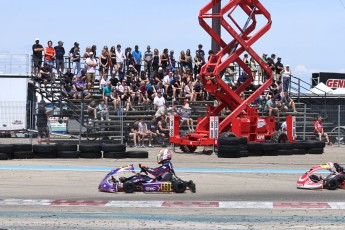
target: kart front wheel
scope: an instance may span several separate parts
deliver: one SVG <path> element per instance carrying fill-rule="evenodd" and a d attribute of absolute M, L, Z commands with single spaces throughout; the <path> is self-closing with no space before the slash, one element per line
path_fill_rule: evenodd
<path fill-rule="evenodd" d="M 179 180 L 175 180 L 177 181 L 173 181 L 172 186 L 173 186 L 173 190 L 177 193 L 181 193 L 185 192 L 186 188 L 186 184 L 183 181 Z"/>
<path fill-rule="evenodd" d="M 123 189 L 125 193 L 133 193 L 135 190 L 135 184 L 130 181 L 126 181 L 123 185 Z"/>
<path fill-rule="evenodd" d="M 326 188 L 329 190 L 336 190 L 338 188 L 339 184 L 338 179 L 337 181 L 334 177 L 333 179 L 327 180 L 326 184 Z"/>

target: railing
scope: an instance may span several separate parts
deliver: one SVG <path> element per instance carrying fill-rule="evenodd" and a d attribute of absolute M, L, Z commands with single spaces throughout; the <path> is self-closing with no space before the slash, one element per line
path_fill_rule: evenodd
<path fill-rule="evenodd" d="M 3 75 L 17 75 L 15 76 L 22 75 L 29 75 L 30 73 L 30 66 L 31 58 L 29 54 L 0 54 L 0 74 Z"/>

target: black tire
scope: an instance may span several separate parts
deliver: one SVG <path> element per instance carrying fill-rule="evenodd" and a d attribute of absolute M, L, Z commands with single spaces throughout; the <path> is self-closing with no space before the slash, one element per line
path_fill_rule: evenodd
<path fill-rule="evenodd" d="M 218 148 L 218 153 L 221 152 L 226 152 L 224 153 L 231 152 L 237 152 L 241 150 L 237 147 L 239 146 L 233 146 L 219 145 Z"/>
<path fill-rule="evenodd" d="M 266 156 L 277 156 L 278 155 L 278 151 L 280 150 L 274 150 L 270 149 L 268 150 L 263 150 L 263 155 Z"/>
<path fill-rule="evenodd" d="M 179 146 L 181 151 L 185 153 L 188 153 L 189 151 L 189 150 L 186 145 L 181 145 Z"/>
<path fill-rule="evenodd" d="M 291 151 L 293 155 L 302 155 L 306 154 L 305 149 L 291 149 L 293 150 L 289 150 Z"/>
<path fill-rule="evenodd" d="M 247 147 L 248 151 L 258 151 L 263 149 L 262 147 L 262 143 L 253 142 L 249 142 L 248 144 L 247 142 Z"/>
<path fill-rule="evenodd" d="M 249 142 L 248 141 L 247 137 L 239 137 L 239 144 L 245 145 Z"/>
<path fill-rule="evenodd" d="M 249 157 L 250 154 L 249 153 L 247 150 L 244 150 L 239 152 L 241 158 L 242 157 Z"/>
<path fill-rule="evenodd" d="M 133 193 L 135 190 L 135 185 L 134 183 L 130 181 L 126 181 L 123 185 L 123 189 L 125 193 Z"/>
<path fill-rule="evenodd" d="M 186 183 L 180 180 L 175 180 L 177 181 L 173 181 L 172 183 L 172 187 L 174 191 L 174 192 L 179 193 L 184 193 L 186 189 Z"/>
<path fill-rule="evenodd" d="M 100 151 L 98 152 L 80 152 L 80 158 L 94 159 L 98 158 L 102 158 L 102 152 Z"/>
<path fill-rule="evenodd" d="M 324 152 L 324 148 L 313 148 L 308 150 L 307 149 L 307 153 L 312 154 L 323 154 Z"/>
<path fill-rule="evenodd" d="M 10 159 L 10 155 L 7 153 L 0 153 L 0 160 L 6 160 Z"/>
<path fill-rule="evenodd" d="M 0 144 L 0 153 L 5 153 L 9 155 L 9 156 L 13 153 L 14 149 L 13 145 L 11 144 Z"/>
<path fill-rule="evenodd" d="M 102 144 L 80 144 L 79 147 L 79 151 L 85 153 L 89 153 L 100 152 L 102 149 Z"/>
<path fill-rule="evenodd" d="M 128 158 L 148 158 L 148 152 L 146 151 L 127 151 L 126 153 Z"/>
<path fill-rule="evenodd" d="M 334 178 L 328 180 L 327 181 L 325 185 L 325 187 L 329 190 L 335 190 L 339 187 L 339 183 L 338 180 L 337 180 Z"/>
<path fill-rule="evenodd" d="M 248 151 L 249 156 L 263 156 L 263 152 L 264 154 L 263 150 L 259 149 L 255 150 L 248 150 Z"/>
<path fill-rule="evenodd" d="M 276 143 L 284 143 L 288 142 L 288 138 L 287 134 L 281 131 L 278 131 L 274 132 L 271 138 L 271 142 Z"/>
<path fill-rule="evenodd" d="M 38 144 L 34 145 L 33 146 L 33 151 L 35 154 L 39 154 L 52 153 L 56 152 L 56 150 L 55 145 L 50 145 L 52 144 L 47 145 Z"/>
<path fill-rule="evenodd" d="M 14 153 L 13 151 L 12 158 L 15 159 L 30 159 L 34 158 L 34 155 L 32 151 L 15 151 Z"/>
<path fill-rule="evenodd" d="M 68 159 L 75 158 L 79 158 L 80 156 L 80 152 L 78 151 L 59 151 L 61 152 L 57 152 L 57 158 L 64 158 Z"/>
<path fill-rule="evenodd" d="M 70 151 L 77 151 L 78 149 L 78 145 L 76 144 L 65 143 L 61 143 L 56 145 L 56 150 L 57 152 Z"/>
<path fill-rule="evenodd" d="M 310 149 L 313 148 L 325 148 L 325 142 L 319 141 L 307 141 L 308 144 L 307 144 Z"/>
<path fill-rule="evenodd" d="M 56 152 L 34 152 L 33 155 L 34 153 L 34 158 L 39 159 L 53 159 L 57 157 L 57 156 Z"/>
<path fill-rule="evenodd" d="M 30 144 L 14 144 L 13 147 L 13 151 L 16 152 L 31 151 L 32 151 L 32 145 Z"/>
<path fill-rule="evenodd" d="M 98 128 L 87 128 L 86 135 L 87 140 L 90 141 L 94 141 L 100 137 L 100 135 L 101 137 L 100 132 Z"/>
<path fill-rule="evenodd" d="M 103 158 L 107 158 L 118 159 L 127 158 L 127 153 L 125 152 L 104 152 L 103 154 Z"/>
<path fill-rule="evenodd" d="M 234 145 L 238 145 L 240 142 L 240 138 L 234 137 L 220 137 L 218 140 L 218 145 L 225 145 L 229 146 Z"/>
<path fill-rule="evenodd" d="M 279 150 L 279 144 L 277 143 L 262 143 L 262 147 L 264 151 L 275 151 Z"/>
<path fill-rule="evenodd" d="M 292 151 L 288 149 L 281 149 L 277 151 L 277 155 L 292 155 Z"/>
<path fill-rule="evenodd" d="M 220 137 L 236 137 L 236 135 L 234 133 L 230 132 L 225 132 L 221 134 Z"/>
<path fill-rule="evenodd" d="M 102 150 L 105 152 L 126 152 L 126 146 L 123 144 L 102 144 Z"/>
<path fill-rule="evenodd" d="M 189 153 L 194 153 L 197 148 L 197 146 L 186 145 L 186 149 L 187 148 Z"/>
<path fill-rule="evenodd" d="M 308 144 L 305 143 L 307 142 L 295 142 L 290 144 L 292 147 L 292 149 L 306 149 L 307 146 L 308 148 Z"/>

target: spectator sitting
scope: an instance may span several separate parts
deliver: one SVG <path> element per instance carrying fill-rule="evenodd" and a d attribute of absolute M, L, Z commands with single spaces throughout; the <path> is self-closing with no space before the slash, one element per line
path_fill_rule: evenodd
<path fill-rule="evenodd" d="M 193 100 L 194 99 L 195 102 L 197 99 L 203 101 L 204 101 L 204 92 L 200 82 L 198 81 L 196 81 L 193 89 L 194 96 Z"/>
<path fill-rule="evenodd" d="M 159 131 L 162 135 L 164 137 L 169 137 L 169 133 L 170 131 L 168 127 L 167 128 L 166 115 L 162 115 L 164 116 L 161 116 L 158 122 L 158 127 Z"/>
<path fill-rule="evenodd" d="M 323 120 L 322 116 L 319 115 L 317 118 L 317 121 L 315 121 L 314 126 L 314 131 L 317 136 L 319 141 L 322 141 L 322 137 L 323 135 L 326 139 L 326 141 L 328 145 L 332 145 L 332 142 L 329 141 L 329 137 L 327 133 L 325 132 L 324 131 L 323 124 Z"/>
<path fill-rule="evenodd" d="M 110 79 L 108 80 L 111 82 L 112 86 L 116 87 L 118 82 L 119 82 L 119 79 L 114 76 L 116 75 L 112 74 Z"/>
<path fill-rule="evenodd" d="M 61 83 L 63 87 L 62 90 L 62 94 L 66 97 L 73 98 L 74 94 L 75 96 L 75 91 L 73 89 L 73 79 L 74 77 L 72 73 L 71 72 L 71 68 L 67 68 L 67 69 L 66 73 L 62 76 Z"/>
<path fill-rule="evenodd" d="M 165 102 L 166 104 L 166 102 L 163 96 L 162 95 L 161 91 L 159 91 L 158 90 L 157 95 L 154 99 L 154 104 L 157 110 L 155 116 L 158 117 L 165 115 L 166 111 Z"/>
<path fill-rule="evenodd" d="M 131 101 L 131 97 L 128 87 L 125 87 L 123 92 L 120 97 L 122 102 L 123 102 L 124 106 L 124 111 L 129 111 L 131 109 L 133 110 Z"/>
<path fill-rule="evenodd" d="M 97 105 L 94 99 L 93 98 L 88 106 L 88 109 L 87 107 L 89 117 L 93 116 L 94 120 L 97 120 Z"/>
<path fill-rule="evenodd" d="M 159 67 L 157 72 L 154 73 L 153 78 L 154 79 L 156 84 L 159 84 L 157 83 L 162 81 L 164 77 L 163 68 L 161 67 Z"/>
<path fill-rule="evenodd" d="M 265 107 L 265 110 L 268 111 L 268 116 L 272 116 L 273 111 L 279 118 L 279 110 L 275 102 L 273 97 L 271 96 L 269 96 L 268 102 L 267 100 Z"/>
<path fill-rule="evenodd" d="M 110 95 L 113 90 L 113 88 L 110 81 L 108 81 L 106 85 L 103 89 L 102 98 L 105 102 L 106 108 L 109 108 L 108 102 L 111 101 L 112 103 L 111 97 L 110 99 Z"/>
<path fill-rule="evenodd" d="M 135 101 L 138 101 L 139 99 L 139 88 L 136 81 L 131 81 L 129 88 L 131 96 L 131 98 L 134 105 Z M 145 87 L 146 89 L 146 86 Z"/>
<path fill-rule="evenodd" d="M 188 84 L 187 83 L 184 87 L 184 96 L 190 100 L 190 101 L 194 101 L 193 86 L 193 85 L 192 81 L 189 81 Z"/>
<path fill-rule="evenodd" d="M 142 147 L 145 147 L 144 141 L 145 137 L 148 137 L 149 139 L 149 147 L 154 147 L 151 144 L 152 136 L 152 132 L 150 132 L 147 128 L 147 127 L 146 123 L 145 123 L 143 118 L 142 117 L 139 121 L 138 126 L 138 134 L 140 137 L 142 141 Z"/>
<path fill-rule="evenodd" d="M 169 74 L 164 77 L 162 81 L 163 85 L 164 85 L 165 91 L 167 94 L 168 95 L 169 90 L 172 91 L 172 84 L 174 80 L 173 73 L 172 71 L 169 71 Z"/>
<path fill-rule="evenodd" d="M 176 72 L 173 77 L 173 81 L 171 82 L 173 91 L 173 101 L 177 100 L 176 99 L 176 94 L 178 91 L 178 95 L 179 94 L 181 98 L 182 96 L 182 92 L 183 94 L 181 82 L 181 77 L 179 73 L 180 73 L 179 69 L 176 69 Z"/>
<path fill-rule="evenodd" d="M 147 82 L 146 85 L 146 89 L 148 94 L 148 98 L 152 101 L 153 101 L 155 96 L 156 96 L 156 90 L 153 78 L 152 80 Z"/>
<path fill-rule="evenodd" d="M 189 131 L 193 132 L 194 131 L 194 127 L 193 120 L 194 119 L 190 118 L 191 110 L 191 108 L 187 102 L 180 111 L 181 123 L 180 125 L 183 125 L 185 123 L 187 124 Z"/>
<path fill-rule="evenodd" d="M 232 75 L 227 71 L 226 71 L 223 76 L 222 79 L 225 83 L 231 87 L 234 87 L 235 85 L 233 75 Z"/>
<path fill-rule="evenodd" d="M 139 101 L 138 105 L 139 103 L 146 104 L 150 104 L 151 101 L 150 100 L 148 97 L 148 94 L 146 88 L 146 84 L 143 80 L 141 83 L 140 81 L 140 86 L 138 90 L 139 94 Z"/>
<path fill-rule="evenodd" d="M 45 62 L 43 66 L 40 70 L 40 75 L 39 73 L 38 81 L 40 81 L 44 83 L 45 87 L 47 86 L 48 82 L 55 81 L 55 77 L 53 72 L 52 71 L 51 67 Z"/>
<path fill-rule="evenodd" d="M 238 82 L 240 86 L 241 85 L 249 79 L 249 75 L 246 72 L 242 71 L 242 72 L 238 79 L 237 84 Z M 247 90 L 251 90 L 251 91 L 255 90 L 255 88 L 253 84 L 253 82 L 250 82 L 252 83 L 248 86 Z"/>
<path fill-rule="evenodd" d="M 112 83 L 108 80 L 108 75 L 107 73 L 103 73 L 102 79 L 100 81 L 99 88 L 100 92 L 103 92 L 103 90 L 107 85 L 108 82 Z"/>
<path fill-rule="evenodd" d="M 108 101 L 113 103 L 114 109 L 115 110 L 117 110 L 120 106 L 120 102 L 121 100 L 118 93 L 117 92 L 116 88 L 113 87 L 113 89 L 108 100 Z"/>
<path fill-rule="evenodd" d="M 136 148 L 137 146 L 137 140 L 138 136 L 136 135 L 138 135 L 137 124 L 134 123 L 130 125 L 128 123 L 127 127 L 128 131 L 127 132 L 127 141 L 128 139 L 127 143 L 129 142 L 129 138 L 132 137 L 134 144 L 134 146 L 132 147 Z"/>
<path fill-rule="evenodd" d="M 161 145 L 165 144 L 164 143 L 163 135 L 165 134 L 160 133 L 158 126 L 157 120 L 154 115 L 148 125 L 148 128 L 152 135 L 153 140 L 158 144 Z"/>
<path fill-rule="evenodd" d="M 86 83 L 83 79 L 82 81 L 82 77 L 78 77 L 77 79 L 78 80 L 74 82 L 74 89 L 76 92 L 75 98 L 77 98 L 81 99 L 83 96 L 86 100 L 87 99 L 91 97 L 91 95 L 87 89 L 86 88 Z"/>
<path fill-rule="evenodd" d="M 106 121 L 110 120 L 109 117 L 109 112 L 107 106 L 105 104 L 104 100 L 102 99 L 101 98 L 100 103 L 98 106 L 97 113 L 101 120 L 108 120 Z"/>
<path fill-rule="evenodd" d="M 292 108 L 294 113 L 298 113 L 295 106 L 294 100 L 290 97 L 288 92 L 284 92 L 284 96 L 282 98 L 282 105 L 284 110 L 287 111 L 290 109 L 288 108 Z"/>
<path fill-rule="evenodd" d="M 116 88 L 116 89 L 119 93 L 123 93 L 124 91 L 124 86 L 120 83 L 122 82 L 118 82 Z"/>

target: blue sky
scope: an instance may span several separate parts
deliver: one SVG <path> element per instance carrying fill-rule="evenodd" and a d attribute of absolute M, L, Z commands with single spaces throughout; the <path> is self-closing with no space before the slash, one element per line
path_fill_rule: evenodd
<path fill-rule="evenodd" d="M 0 53 L 31 53 L 31 47 L 36 37 L 41 38 L 41 44 L 45 46 L 48 40 L 52 40 L 56 46 L 58 40 L 63 40 L 67 52 L 76 40 L 81 44 L 82 52 L 87 45 L 97 44 L 99 52 L 103 45 L 113 46 L 120 43 L 124 49 L 128 46 L 133 47 L 138 44 L 142 52 L 148 44 L 160 50 L 167 48 L 175 50 L 175 56 L 178 57 L 179 51 L 188 49 L 195 50 L 198 44 L 202 42 L 206 51 L 210 49 L 210 36 L 199 26 L 198 19 L 199 10 L 210 0 L 176 0 L 172 1 L 152 0 L 128 0 L 124 1 L 112 0 L 93 1 L 89 0 L 81 1 L 62 0 L 56 1 L 38 0 L 32 1 L 20 0 L 2 1 L 0 18 L 2 35 L 0 47 Z M 260 55 L 264 52 L 273 53 L 282 57 L 283 64 L 290 64 L 296 75 L 308 80 L 313 72 L 345 72 L 345 52 L 344 48 L 345 32 L 345 9 L 340 0 L 261 0 L 261 2 L 271 13 L 273 23 L 270 31 L 254 45 L 254 50 Z M 241 18 L 242 22 L 247 18 Z"/>

